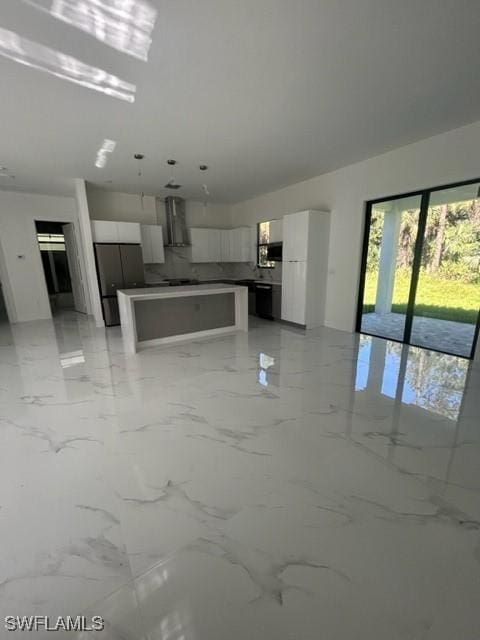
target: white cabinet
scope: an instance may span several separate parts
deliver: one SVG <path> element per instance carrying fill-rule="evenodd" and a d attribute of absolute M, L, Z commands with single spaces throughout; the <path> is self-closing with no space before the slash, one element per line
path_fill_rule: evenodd
<path fill-rule="evenodd" d="M 324 313 L 327 281 L 330 215 L 328 212 L 310 211 L 304 211 L 296 214 L 290 214 L 284 217 L 283 233 L 282 295 L 282 319 L 312 328 L 324 325 Z"/>
<path fill-rule="evenodd" d="M 163 243 L 163 231 L 161 225 L 145 225 L 141 224 L 141 239 L 143 259 L 144 263 L 148 264 L 149 263 L 159 264 L 165 262 L 164 248 Z"/>
<path fill-rule="evenodd" d="M 115 243 L 119 242 L 118 236 L 118 232 L 117 223 L 112 221 L 92 220 L 91 222 L 93 242 L 100 243 Z"/>
<path fill-rule="evenodd" d="M 235 250 L 231 230 L 220 229 L 221 255 L 221 262 L 232 262 Z"/>
<path fill-rule="evenodd" d="M 282 242 L 283 238 L 283 219 L 278 219 L 274 220 L 270 220 L 269 229 L 269 242 L 272 243 Z"/>
<path fill-rule="evenodd" d="M 282 319 L 291 322 L 302 325 L 306 325 L 306 296 L 307 266 L 307 262 L 288 262 L 282 264 L 282 294 L 281 315 Z"/>
<path fill-rule="evenodd" d="M 139 223 L 127 222 L 117 222 L 118 237 L 120 243 L 130 243 L 141 244 L 141 232 Z"/>
<path fill-rule="evenodd" d="M 199 228 L 190 228 L 191 248 L 191 262 L 195 263 L 210 262 L 209 257 L 209 243 L 208 239 L 209 235 L 209 229 Z"/>
<path fill-rule="evenodd" d="M 251 231 L 249 227 L 240 227 L 232 230 L 233 242 L 234 247 L 233 254 L 233 262 L 249 262 L 252 260 L 251 245 Z"/>
<path fill-rule="evenodd" d="M 129 243 L 140 244 L 141 240 L 140 223 L 94 220 L 91 222 L 93 241 L 99 243 Z"/>
<path fill-rule="evenodd" d="M 252 256 L 251 239 L 251 231 L 249 227 L 244 227 L 233 229 L 217 229 L 191 228 L 190 231 L 192 247 L 191 248 L 191 260 L 193 263 L 204 262 L 249 262 Z"/>
<path fill-rule="evenodd" d="M 208 252 L 209 262 L 222 262 L 222 254 L 221 231 L 223 230 L 217 229 L 208 229 Z"/>
<path fill-rule="evenodd" d="M 308 247 L 310 211 L 306 211 L 287 215 L 283 218 L 283 261 L 306 261 L 308 257 Z"/>

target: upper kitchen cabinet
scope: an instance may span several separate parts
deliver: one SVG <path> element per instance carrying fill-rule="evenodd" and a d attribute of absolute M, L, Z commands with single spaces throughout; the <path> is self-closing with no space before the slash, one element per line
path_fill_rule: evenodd
<path fill-rule="evenodd" d="M 242 227 L 234 229 L 190 228 L 191 242 L 191 262 L 195 263 L 204 262 L 250 262 L 252 253 L 251 250 L 251 232 L 249 227 Z"/>
<path fill-rule="evenodd" d="M 251 231 L 249 227 L 242 227 L 231 230 L 231 234 L 233 238 L 233 262 L 249 262 L 252 260 L 251 241 Z"/>
<path fill-rule="evenodd" d="M 118 234 L 117 223 L 112 221 L 92 220 L 91 223 L 93 241 L 97 243 L 119 243 Z"/>
<path fill-rule="evenodd" d="M 141 244 L 141 231 L 139 223 L 127 222 L 117 222 L 118 234 L 120 244 L 121 243 L 130 243 Z"/>
<path fill-rule="evenodd" d="M 293 214 L 286 215 L 283 219 L 283 262 L 306 261 L 308 257 L 309 237 L 309 231 L 310 211 L 303 211 Z"/>
<path fill-rule="evenodd" d="M 283 219 L 269 220 L 269 243 L 275 243 L 283 241 Z"/>
<path fill-rule="evenodd" d="M 162 226 L 158 225 L 147 225 L 141 224 L 141 239 L 143 260 L 145 264 L 157 264 L 164 263 L 165 259 L 163 239 L 163 233 Z"/>
<path fill-rule="evenodd" d="M 208 262 L 222 262 L 222 237 L 220 229 L 209 229 L 208 238 L 208 255 L 209 259 Z"/>
<path fill-rule="evenodd" d="M 140 223 L 95 220 L 91 220 L 93 242 L 99 243 L 125 243 L 140 244 L 141 240 Z"/>
<path fill-rule="evenodd" d="M 209 229 L 201 228 L 190 228 L 191 248 L 191 263 L 212 262 L 209 258 Z"/>

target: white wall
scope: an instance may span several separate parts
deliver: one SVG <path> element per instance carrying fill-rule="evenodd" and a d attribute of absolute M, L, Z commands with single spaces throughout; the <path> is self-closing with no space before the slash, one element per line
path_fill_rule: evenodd
<path fill-rule="evenodd" d="M 365 205 L 366 200 L 480 177 L 480 121 L 473 124 L 400 148 L 355 164 L 232 206 L 232 221 L 235 226 L 281 217 L 285 214 L 310 208 L 332 211 L 325 321 L 328 326 L 349 331 L 354 330 L 358 290 Z"/>
<path fill-rule="evenodd" d="M 120 192 L 108 191 L 96 188 L 86 183 L 88 206 L 91 219 L 136 222 L 147 224 L 159 224 L 165 227 L 166 223 L 164 197 L 144 196 L 142 209 L 140 195 Z M 202 202 L 186 201 L 186 218 L 188 227 L 206 227 L 231 228 L 231 206 L 222 204 L 209 204 L 205 206 Z"/>
<path fill-rule="evenodd" d="M 86 187 L 88 204 L 91 219 L 136 222 L 147 224 L 156 224 L 155 196 L 144 196 L 143 201 L 143 209 L 141 201 L 140 195 L 102 190 L 93 187 L 87 183 Z"/>
<path fill-rule="evenodd" d="M 82 252 L 84 275 L 83 279 L 85 284 L 88 288 L 89 296 L 89 313 L 93 314 L 95 321 L 97 327 L 103 327 L 104 323 L 95 261 L 90 215 L 85 180 L 76 178 L 75 181 L 75 200 L 77 213 L 78 225 L 77 231 L 81 239 L 80 247 Z"/>
<path fill-rule="evenodd" d="M 78 235 L 75 198 L 0 191 L 0 276 L 3 286 L 5 300 L 11 322 L 18 322 L 51 318 L 51 312 L 40 253 L 36 235 L 35 220 L 73 222 Z"/>

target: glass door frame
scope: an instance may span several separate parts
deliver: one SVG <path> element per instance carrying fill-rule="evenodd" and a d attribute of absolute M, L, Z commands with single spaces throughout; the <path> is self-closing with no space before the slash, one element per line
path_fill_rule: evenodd
<path fill-rule="evenodd" d="M 418 286 L 426 226 L 430 199 L 430 195 L 435 192 L 477 183 L 480 189 L 480 178 L 478 178 L 395 195 L 377 198 L 366 202 L 360 276 L 358 294 L 355 331 L 362 334 L 389 340 L 413 346 L 411 340 L 412 329 L 414 316 L 416 295 Z M 361 329 L 368 253 L 372 214 L 372 210 L 375 204 L 420 196 L 421 200 L 416 240 L 415 244 L 410 287 L 406 312 L 403 340 L 378 336 Z M 437 351 L 458 357 L 466 357 L 473 360 L 480 331 L 480 310 L 479 308 L 471 349 L 469 357 L 429 347 L 429 350 Z"/>

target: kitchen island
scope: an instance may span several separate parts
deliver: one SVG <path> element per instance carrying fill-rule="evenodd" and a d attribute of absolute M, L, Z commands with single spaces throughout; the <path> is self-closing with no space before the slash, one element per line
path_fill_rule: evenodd
<path fill-rule="evenodd" d="M 126 351 L 133 354 L 142 348 L 202 337 L 213 336 L 235 331 L 248 331 L 248 287 L 225 284 L 208 284 L 205 285 L 157 287 L 117 290 L 122 334 Z"/>

